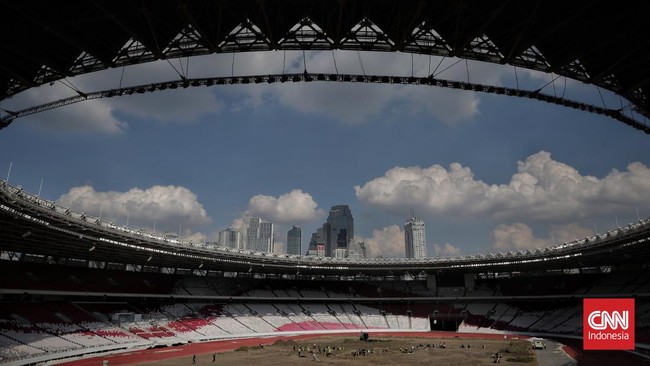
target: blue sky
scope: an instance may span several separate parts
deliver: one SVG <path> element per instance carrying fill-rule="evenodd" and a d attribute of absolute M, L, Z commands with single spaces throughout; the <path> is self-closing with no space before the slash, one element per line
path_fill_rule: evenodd
<path fill-rule="evenodd" d="M 402 226 L 411 208 L 426 221 L 429 256 L 465 254 L 541 247 L 602 231 L 621 225 L 650 215 L 650 150 L 648 136 L 612 119 L 526 99 L 418 86 L 322 83 L 318 82 L 193 88 L 85 102 L 21 119 L 0 132 L 0 169 L 4 179 L 12 163 L 10 182 L 36 194 L 43 179 L 41 196 L 76 210 L 121 224 L 132 227 L 181 232 L 183 238 L 197 242 L 215 240 L 218 231 L 228 227 L 242 228 L 248 217 L 259 216 L 276 224 L 276 240 L 283 249 L 287 231 L 293 224 L 303 226 L 303 251 L 316 227 L 323 223 L 331 205 L 350 204 L 355 220 L 355 234 L 369 246 L 371 256 L 404 257 Z M 302 53 L 269 52 L 234 55 L 229 54 L 158 62 L 67 79 L 81 90 L 88 91 L 131 85 L 179 78 L 173 68 L 187 70 L 187 77 L 280 73 L 304 71 Z M 340 73 L 365 73 L 425 76 L 441 59 L 422 56 L 328 51 L 305 54 L 309 72 L 334 72 L 334 57 Z M 438 78 L 468 80 L 475 82 L 532 88 L 545 86 L 553 76 L 517 69 L 517 82 L 513 68 L 474 62 L 443 61 Z M 620 105 L 619 97 L 562 77 L 542 90 L 585 101 L 610 107 Z M 37 88 L 1 102 L 0 107 L 14 110 L 74 94 L 61 83 Z"/>

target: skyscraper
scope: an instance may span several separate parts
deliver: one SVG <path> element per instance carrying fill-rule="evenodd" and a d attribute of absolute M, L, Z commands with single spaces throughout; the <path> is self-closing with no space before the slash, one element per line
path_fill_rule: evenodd
<path fill-rule="evenodd" d="M 246 231 L 246 246 L 245 244 L 247 250 L 257 250 L 259 242 L 258 237 L 259 239 L 259 229 L 261 218 L 253 217 L 249 219 L 249 225 Z"/>
<path fill-rule="evenodd" d="M 233 249 L 241 249 L 241 232 L 228 228 L 223 230 L 218 233 L 218 242 L 219 246 L 225 247 Z"/>
<path fill-rule="evenodd" d="M 260 224 L 260 237 L 263 241 L 264 245 L 266 251 L 270 253 L 275 253 L 274 242 L 274 228 L 273 223 L 269 222 L 262 221 Z"/>
<path fill-rule="evenodd" d="M 250 219 L 246 237 L 246 247 L 248 250 L 273 253 L 274 250 L 273 223 L 262 221 L 261 218 L 254 217 Z"/>
<path fill-rule="evenodd" d="M 326 256 L 333 256 L 337 248 L 338 249 L 347 249 L 349 241 L 354 238 L 354 222 L 350 208 L 346 205 L 339 205 L 331 207 L 326 223 L 323 227 L 325 243 Z"/>
<path fill-rule="evenodd" d="M 427 256 L 426 237 L 424 221 L 420 218 L 412 217 L 404 224 L 406 258 L 426 258 Z"/>
<path fill-rule="evenodd" d="M 287 232 L 287 248 L 286 253 L 293 255 L 301 255 L 301 242 L 302 232 L 300 227 L 294 226 Z"/>

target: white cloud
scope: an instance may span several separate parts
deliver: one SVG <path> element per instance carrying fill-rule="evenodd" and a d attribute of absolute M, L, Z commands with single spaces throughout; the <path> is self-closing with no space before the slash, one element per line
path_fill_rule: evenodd
<path fill-rule="evenodd" d="M 571 223 L 564 225 L 554 225 L 551 229 L 551 233 L 549 238 L 547 238 L 547 242 L 553 245 L 571 241 L 589 236 L 594 234 L 591 228 L 587 228 L 583 227 L 576 223 Z"/>
<path fill-rule="evenodd" d="M 457 256 L 461 254 L 461 252 L 460 248 L 454 246 L 448 243 L 441 245 L 434 243 L 433 246 L 434 251 L 434 255 L 438 257 L 445 256 Z"/>
<path fill-rule="evenodd" d="M 256 195 L 251 198 L 247 207 L 239 218 L 234 219 L 229 227 L 240 232 L 245 236 L 249 223 L 251 217 L 259 217 L 264 221 L 272 222 L 274 225 L 274 244 L 276 253 L 286 253 L 286 234 L 289 228 L 293 225 L 301 224 L 314 221 L 320 219 L 324 216 L 324 211 L 318 207 L 317 203 L 310 194 L 299 189 L 295 189 L 278 197 L 263 195 Z"/>
<path fill-rule="evenodd" d="M 206 88 L 198 87 L 140 95 L 125 96 L 68 106 L 47 114 L 48 118 L 28 117 L 39 124 L 65 131 L 112 133 L 124 131 L 127 125 L 114 116 L 119 113 L 166 122 L 181 122 L 194 121 L 205 115 L 219 113 L 227 103 L 217 98 L 215 94 L 236 96 L 227 107 L 236 110 L 256 108 L 269 104 L 276 104 L 308 114 L 327 115 L 342 121 L 356 123 L 369 121 L 391 114 L 396 118 L 406 115 L 425 114 L 449 125 L 473 119 L 479 114 L 479 93 L 428 86 L 387 85 L 351 83 L 317 82 L 268 85 L 238 85 Z M 493 85 L 504 85 L 514 77 L 512 67 L 481 62 L 402 53 L 339 51 L 287 51 L 269 51 L 234 54 L 215 54 L 182 59 L 164 60 L 115 69 L 110 69 L 66 79 L 85 92 L 180 79 L 179 73 L 191 78 L 225 76 L 301 73 L 306 69 L 312 73 L 327 73 L 408 76 L 425 77 L 432 73 L 438 78 Z M 45 85 L 20 94 L 11 99 L 5 107 L 34 105 L 76 94 L 58 82 L 52 87 Z M 532 80 L 535 87 L 553 75 L 521 69 L 522 79 Z M 571 82 L 569 86 L 573 89 L 582 83 Z"/>
<path fill-rule="evenodd" d="M 536 238 L 532 230 L 528 225 L 518 222 L 511 225 L 502 224 L 493 230 L 492 234 L 493 242 L 492 247 L 500 251 L 530 249 L 542 248 L 574 240 L 574 239 L 586 237 L 593 234 L 591 230 L 580 226 L 575 223 L 557 226 L 553 226 L 548 238 Z"/>
<path fill-rule="evenodd" d="M 237 85 L 219 89 L 222 94 L 237 96 L 229 107 L 234 110 L 262 107 L 267 104 L 276 104 L 308 114 L 326 115 L 345 122 L 357 123 L 370 121 L 390 113 L 400 117 L 406 114 L 426 114 L 447 123 L 453 123 L 474 118 L 478 112 L 479 99 L 476 93 L 465 91 L 458 91 L 428 86 L 418 86 L 327 82 L 315 81 L 310 83 L 288 83 Z M 304 71 L 303 56 L 309 73 L 387 75 L 424 77 L 434 70 L 440 59 L 416 55 L 413 61 L 410 55 L 395 53 L 336 51 L 309 51 L 304 54 L 299 51 L 282 52 L 257 52 L 235 55 L 235 64 L 233 69 L 231 55 L 217 55 L 212 63 L 203 63 L 200 72 L 193 66 L 194 73 L 206 74 L 205 69 L 215 70 L 209 75 L 260 75 L 288 73 L 300 73 Z M 471 63 L 472 82 L 498 83 L 506 71 L 500 66 L 477 63 Z M 454 66 L 454 59 L 444 59 L 439 71 L 447 69 L 437 77 L 455 80 L 467 80 L 467 73 L 464 63 Z"/>
<path fill-rule="evenodd" d="M 527 249 L 542 248 L 550 245 L 549 241 L 535 238 L 531 228 L 525 224 L 521 223 L 515 223 L 511 225 L 500 224 L 492 233 L 492 235 L 494 242 L 493 247 L 498 250 L 502 250 L 515 249 L 513 250 Z"/>
<path fill-rule="evenodd" d="M 245 234 L 251 216 L 245 214 L 243 217 L 235 218 L 229 227 L 230 228 L 237 231 L 238 231 L 243 234 Z"/>
<path fill-rule="evenodd" d="M 66 133 L 90 133 L 113 134 L 127 131 L 127 123 L 115 115 L 124 114 L 139 118 L 150 118 L 156 121 L 180 123 L 196 121 L 202 116 L 219 112 L 223 107 L 223 102 L 215 97 L 214 88 L 196 87 L 186 89 L 159 91 L 143 95 L 137 94 L 110 98 L 85 101 L 23 118 L 25 121 L 39 127 Z M 163 81 L 181 79 L 177 73 L 166 60 L 127 67 L 123 69 L 110 69 L 66 79 L 65 81 L 33 88 L 19 94 L 8 100 L 5 108 L 17 110 L 77 95 L 71 88 L 64 86 L 63 82 L 67 83 L 86 93 L 122 87 L 146 84 Z M 208 57 L 194 57 L 190 63 L 189 77 L 213 76 L 214 66 L 210 61 L 215 59 Z M 188 65 L 181 67 L 176 59 L 171 62 L 178 71 L 186 71 Z"/>
<path fill-rule="evenodd" d="M 191 232 L 187 231 L 191 226 L 210 224 L 211 220 L 204 208 L 198 201 L 196 195 L 186 188 L 175 186 L 154 186 L 147 189 L 133 188 L 125 192 L 98 192 L 91 186 L 73 187 L 56 201 L 61 205 L 71 206 L 73 210 L 99 216 L 101 211 L 102 220 L 109 221 L 114 220 L 121 225 L 125 225 L 128 217 L 130 227 L 152 228 L 155 222 L 158 232 L 169 230 L 176 232 L 180 229 L 183 235 L 192 236 Z"/>
<path fill-rule="evenodd" d="M 181 234 L 180 236 L 180 240 L 195 243 L 205 243 L 208 241 L 206 235 L 200 232 L 193 232 L 192 230 L 188 229 L 184 229 Z"/>
<path fill-rule="evenodd" d="M 73 133 L 88 133 L 117 134 L 125 132 L 128 127 L 127 123 L 116 118 L 112 113 L 112 108 L 106 100 L 93 100 L 75 104 L 25 117 L 16 121 L 20 123 L 24 122 L 34 126 L 54 132 Z M 30 89 L 11 99 L 7 105 L 7 109 L 19 110 L 44 103 L 66 98 L 74 94 L 66 87 L 58 83 L 51 86 L 47 85 Z"/>
<path fill-rule="evenodd" d="M 110 98 L 65 107 L 48 113 L 48 122 L 39 122 L 62 131 L 109 133 L 123 132 L 127 125 L 114 116 L 124 114 L 139 118 L 149 118 L 164 122 L 184 122 L 197 120 L 202 116 L 219 113 L 227 104 L 214 95 L 235 96 L 228 107 L 234 110 L 256 108 L 269 104 L 280 103 L 285 107 L 309 114 L 327 115 L 345 122 L 365 122 L 390 114 L 397 118 L 406 114 L 426 114 L 445 123 L 456 123 L 474 118 L 478 113 L 479 100 L 477 93 L 426 86 L 418 86 L 320 82 L 307 82 L 265 85 L 240 85 L 208 88 L 199 87 Z M 179 60 L 164 60 L 77 76 L 66 80 L 82 91 L 87 92 L 180 79 L 179 73 L 186 74 L 188 78 L 240 75 L 261 75 L 304 72 L 303 57 L 310 73 L 328 73 L 409 76 L 425 77 L 439 65 L 436 77 L 454 80 L 467 80 L 467 70 L 464 62 L 456 64 L 457 60 L 397 53 L 335 51 L 310 51 L 303 56 L 302 52 L 279 52 L 272 51 L 236 54 L 234 63 L 231 55 L 208 55 Z M 21 108 L 76 95 L 71 89 L 57 82 L 52 86 L 45 85 L 15 96 L 5 107 L 11 108 L 20 104 Z M 497 84 L 511 72 L 499 66 L 476 62 L 470 62 L 470 81 L 492 84 Z M 29 119 L 37 121 L 46 120 L 38 115 Z"/>
<path fill-rule="evenodd" d="M 630 163 L 625 171 L 613 170 L 602 179 L 582 175 L 574 167 L 552 160 L 549 152 L 541 151 L 530 156 L 524 162 L 518 162 L 518 171 L 506 185 L 490 185 L 475 178 L 470 168 L 453 162 L 448 169 L 436 164 L 427 168 L 413 167 L 396 167 L 389 170 L 384 175 L 355 188 L 357 198 L 362 202 L 395 214 L 404 214 L 406 209 L 411 208 L 435 216 L 480 217 L 488 216 L 498 220 L 529 219 L 548 221 L 563 221 L 625 211 L 634 206 L 647 205 L 650 200 L 650 169 L 641 163 Z"/>
<path fill-rule="evenodd" d="M 452 123 L 473 118 L 478 112 L 478 98 L 475 93 L 454 91 L 435 87 L 420 86 L 366 84 L 345 84 L 325 82 L 314 82 L 277 86 L 273 92 L 277 95 L 277 99 L 284 105 L 302 112 L 328 115 L 343 121 L 356 123 L 369 121 L 387 113 L 397 104 L 401 104 L 395 115 L 412 114 L 427 114 L 446 123 Z M 428 66 L 420 64 L 412 69 L 411 57 L 403 54 L 375 53 L 364 53 L 361 57 L 355 52 L 340 51 L 335 54 L 337 68 L 341 74 L 391 75 L 402 76 L 427 76 Z M 307 61 L 307 71 L 314 73 L 335 73 L 332 52 L 311 52 Z M 286 72 L 303 72 L 302 55 L 297 55 L 300 59 Z M 455 67 L 447 72 L 447 76 L 452 79 L 459 76 L 460 70 Z"/>
<path fill-rule="evenodd" d="M 316 203 L 310 194 L 306 193 L 299 189 L 295 189 L 290 192 L 276 197 L 264 195 L 257 195 L 252 197 L 249 202 L 246 212 L 249 216 L 260 217 L 265 220 L 280 224 L 292 224 L 311 221 L 322 217 L 324 213 L 323 210 L 318 208 Z"/>
<path fill-rule="evenodd" d="M 379 229 L 374 229 L 370 238 L 356 237 L 354 239 L 360 242 L 365 242 L 367 252 L 366 254 L 367 258 L 382 257 L 388 258 L 405 257 L 405 252 L 404 233 L 398 225 L 392 225 Z"/>

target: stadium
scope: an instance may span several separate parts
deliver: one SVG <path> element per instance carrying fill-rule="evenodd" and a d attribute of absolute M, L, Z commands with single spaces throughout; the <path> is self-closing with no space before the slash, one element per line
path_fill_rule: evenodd
<path fill-rule="evenodd" d="M 0 365 L 57 363 L 131 352 L 138 350 L 178 347 L 237 339 L 258 343 L 276 336 L 348 335 L 371 334 L 467 338 L 540 337 L 580 347 L 583 331 L 583 298 L 634 298 L 635 304 L 635 363 L 650 353 L 650 219 L 641 219 L 611 230 L 544 248 L 419 259 L 391 258 L 359 259 L 303 256 L 209 247 L 115 224 L 66 207 L 10 184 L 8 179 L 0 182 Z M 60 5 L 28 3 L 2 7 L 8 15 L 3 34 L 17 28 L 15 39 L 2 41 L 2 49 L 13 56 L 0 62 L 0 99 L 70 76 L 170 58 L 214 53 L 271 50 L 339 49 L 447 55 L 556 73 L 607 89 L 630 100 L 629 110 L 601 108 L 540 93 L 429 79 L 380 77 L 365 75 L 271 75 L 230 78 L 184 79 L 102 91 L 19 111 L 3 111 L 0 128 L 8 128 L 17 118 L 89 99 L 217 84 L 329 81 L 354 82 L 415 83 L 535 99 L 606 116 L 647 133 L 648 98 L 647 50 L 583 25 L 588 20 L 609 20 L 607 4 L 562 4 L 551 2 L 534 7 L 496 7 L 492 2 L 466 7 L 443 1 L 436 10 L 415 1 L 405 1 L 403 6 L 368 6 L 362 1 L 339 1 L 335 7 L 315 0 L 310 7 L 296 1 L 282 1 L 277 7 L 263 2 L 206 2 L 202 5 L 164 1 L 155 11 L 116 1 L 110 4 Z M 645 21 L 644 11 L 629 7 L 612 25 L 626 34 L 637 34 L 634 24 Z M 442 46 L 408 38 L 415 31 L 431 31 L 423 25 L 435 23 L 436 30 L 456 43 Z M 489 42 L 478 45 L 473 41 L 478 33 L 487 35 L 509 53 L 489 53 Z M 364 34 L 357 24 L 380 24 L 387 34 Z M 209 25 L 214 14 L 226 9 L 230 17 L 215 28 Z M 561 47 L 544 34 L 562 33 L 571 43 Z M 83 23 L 78 15 L 101 13 L 102 22 Z M 460 24 L 431 15 L 436 11 L 468 20 Z M 292 27 L 297 23 L 312 26 L 312 34 Z M 591 32 L 602 35 L 587 42 L 580 36 Z M 459 24 L 467 29 L 455 38 L 450 35 Z M 63 21 L 45 26 L 47 14 Z M 531 55 L 529 46 L 534 43 L 544 54 Z M 613 357 L 628 360 L 629 352 L 617 351 Z M 529 23 L 519 24 L 512 19 L 529 16 Z M 554 13 L 558 7 L 571 7 L 562 14 Z M 557 24 L 538 21 L 553 16 Z M 478 16 L 488 12 L 492 17 L 490 21 Z M 344 29 L 357 31 L 352 38 Z"/>
<path fill-rule="evenodd" d="M 225 250 L 218 251 L 110 224 L 40 198 L 1 181 L 2 298 L 2 356 L 6 364 L 34 363 L 89 354 L 237 338 L 261 338 L 276 335 L 380 331 L 484 333 L 579 338 L 582 333 L 582 298 L 634 298 L 636 302 L 636 346 L 639 352 L 648 349 L 650 339 L 649 262 L 650 219 L 642 220 L 602 234 L 535 251 L 525 251 L 446 258 L 357 260 L 293 256 Z"/>

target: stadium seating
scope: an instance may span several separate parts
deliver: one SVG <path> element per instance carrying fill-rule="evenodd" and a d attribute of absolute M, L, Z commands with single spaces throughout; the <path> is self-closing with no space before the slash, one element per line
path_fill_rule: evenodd
<path fill-rule="evenodd" d="M 97 281 L 98 289 L 128 294 L 139 290 L 145 295 L 141 300 L 125 295 L 118 301 L 76 301 L 42 298 L 25 298 L 21 301 L 0 301 L 0 357 L 6 361 L 39 356 L 89 352 L 96 349 L 113 349 L 117 347 L 147 347 L 255 335 L 262 336 L 284 332 L 296 333 L 363 330 L 371 329 L 426 331 L 431 328 L 430 319 L 458 321 L 458 332 L 488 333 L 501 332 L 532 332 L 571 335 L 580 335 L 582 330 L 581 305 L 573 300 L 532 302 L 505 300 L 502 295 L 514 296 L 538 291 L 557 295 L 628 293 L 648 290 L 649 275 L 641 271 L 613 275 L 587 274 L 573 278 L 563 277 L 523 279 L 498 279 L 478 281 L 476 288 L 462 290 L 456 286 L 437 288 L 438 298 L 447 300 L 420 302 L 364 301 L 372 296 L 405 295 L 393 287 L 379 291 L 376 284 L 346 285 L 342 290 L 340 284 L 262 280 L 247 286 L 231 279 L 143 273 L 139 274 L 108 270 L 93 270 L 86 268 L 73 268 L 45 279 L 48 272 L 39 264 L 29 264 L 18 267 L 11 264 L 7 267 L 0 266 L 0 274 L 10 267 L 22 273 L 22 281 L 7 288 L 25 286 L 24 290 L 54 290 L 72 294 L 88 286 L 89 281 Z M 650 342 L 650 303 L 641 298 L 637 302 L 637 339 L 641 342 Z M 182 297 L 184 301 L 147 299 L 145 294 L 158 294 L 162 291 Z M 544 281 L 556 280 L 551 289 L 542 290 Z M 229 294 L 222 300 L 209 298 L 220 298 L 221 294 Z"/>

